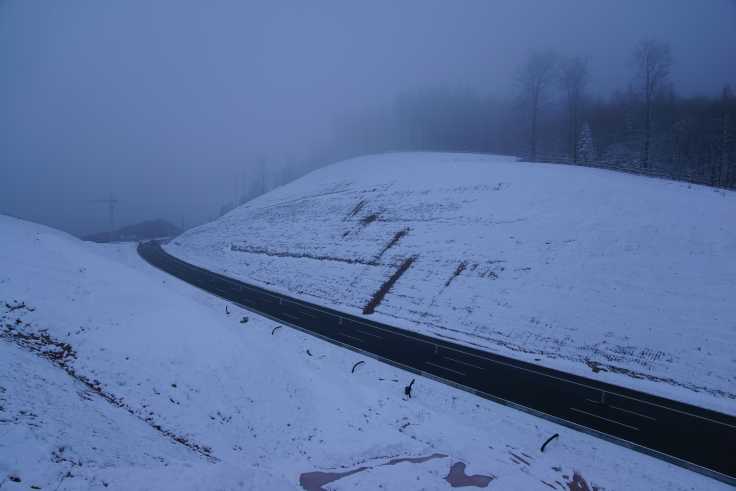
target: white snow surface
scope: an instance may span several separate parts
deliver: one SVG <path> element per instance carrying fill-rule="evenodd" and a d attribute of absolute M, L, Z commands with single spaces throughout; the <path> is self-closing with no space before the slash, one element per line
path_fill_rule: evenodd
<path fill-rule="evenodd" d="M 408 257 L 416 259 L 369 317 L 387 323 L 493 352 L 736 415 L 736 192 L 583 167 L 518 162 L 509 157 L 460 154 L 407 153 L 370 156 L 344 161 L 321 169 L 246 204 L 215 221 L 186 232 L 166 247 L 169 252 L 187 261 L 260 286 L 359 315 L 375 293 Z"/>
<path fill-rule="evenodd" d="M 724 484 L 655 459 L 423 378 L 416 381 L 413 399 L 402 399 L 403 387 L 414 375 L 369 359 L 351 375 L 351 366 L 364 357 L 286 327 L 271 333 L 276 324 L 230 305 L 226 316 L 224 302 L 150 267 L 137 256 L 133 244 L 92 245 L 48 228 L 0 215 L 0 486 L 3 490 L 40 489 L 74 490 L 79 489 L 300 489 L 300 475 L 312 472 L 356 472 L 325 485 L 325 489 L 449 489 L 446 477 L 452 464 L 465 463 L 467 473 L 491 477 L 489 489 L 660 489 L 677 490 L 728 489 Z M 560 433 L 543 454 L 538 450 L 542 442 L 553 433 Z M 422 463 L 394 459 L 435 457 Z"/>

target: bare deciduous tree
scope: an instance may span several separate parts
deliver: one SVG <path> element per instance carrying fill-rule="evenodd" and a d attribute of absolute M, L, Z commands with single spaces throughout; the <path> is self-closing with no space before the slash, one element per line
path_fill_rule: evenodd
<path fill-rule="evenodd" d="M 644 121 L 641 163 L 643 168 L 648 168 L 650 163 L 650 154 L 654 115 L 655 99 L 666 86 L 669 78 L 672 61 L 669 45 L 653 40 L 642 40 L 634 50 L 633 58 L 636 69 L 636 80 L 642 94 L 644 106 Z"/>
<path fill-rule="evenodd" d="M 517 74 L 517 84 L 519 89 L 521 100 L 527 109 L 529 118 L 529 160 L 534 162 L 537 158 L 537 143 L 539 115 L 540 109 L 545 102 L 548 95 L 550 84 L 554 81 L 557 65 L 557 56 L 551 52 L 536 52 L 531 54 L 526 62 L 519 70 Z"/>
<path fill-rule="evenodd" d="M 736 174 L 732 168 L 734 165 L 732 151 L 734 145 L 733 124 L 731 114 L 734 105 L 733 100 L 733 93 L 731 87 L 727 85 L 723 88 L 721 99 L 721 153 L 720 157 L 718 179 L 720 185 L 727 186 L 736 180 Z"/>
<path fill-rule="evenodd" d="M 581 123 L 585 93 L 589 80 L 589 64 L 587 58 L 577 57 L 566 59 L 561 65 L 560 78 L 560 86 L 563 92 L 567 115 L 568 125 L 568 149 L 569 155 L 573 162 L 578 162 L 578 138 L 581 133 Z"/>

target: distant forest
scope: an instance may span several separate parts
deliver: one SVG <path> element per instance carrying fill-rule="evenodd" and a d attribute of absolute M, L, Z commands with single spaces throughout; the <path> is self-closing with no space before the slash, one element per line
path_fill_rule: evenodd
<path fill-rule="evenodd" d="M 672 58 L 669 45 L 648 39 L 638 44 L 631 52 L 631 83 L 607 97 L 591 96 L 591 75 L 589 59 L 579 57 L 565 57 L 553 52 L 533 52 L 518 68 L 516 75 L 516 96 L 511 101 L 485 97 L 467 91 L 437 90 L 405 94 L 397 98 L 391 110 L 347 117 L 337 125 L 341 140 L 347 142 L 351 150 L 360 153 L 394 150 L 428 150 L 511 154 L 532 162 L 555 162 L 604 167 L 722 187 L 736 188 L 736 100 L 730 86 L 724 86 L 721 93 L 708 96 L 686 97 L 678 96 L 670 78 Z"/>
<path fill-rule="evenodd" d="M 731 86 L 725 85 L 720 93 L 703 96 L 685 97 L 678 95 L 671 80 L 672 56 L 669 45 L 653 40 L 644 40 L 633 48 L 630 57 L 630 85 L 604 97 L 592 95 L 590 60 L 582 57 L 568 57 L 552 52 L 533 52 L 518 67 L 515 79 L 515 97 L 501 99 L 465 90 L 438 89 L 408 92 L 398 96 L 390 107 L 378 108 L 372 112 L 346 115 L 336 121 L 334 141 L 321 150 L 276 172 L 269 170 L 268 165 L 256 165 L 240 198 L 241 203 L 328 163 L 358 155 L 391 151 L 435 151 L 512 154 L 525 161 L 562 163 L 599 167 L 726 188 L 736 188 L 736 100 Z M 221 215 L 233 208 L 236 203 L 225 203 L 220 210 Z"/>

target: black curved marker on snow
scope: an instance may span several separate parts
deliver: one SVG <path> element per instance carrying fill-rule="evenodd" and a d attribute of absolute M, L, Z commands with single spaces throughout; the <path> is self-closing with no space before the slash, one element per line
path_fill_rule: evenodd
<path fill-rule="evenodd" d="M 365 361 L 361 361 L 363 360 L 356 362 L 353 366 L 351 370 L 351 373 L 355 373 L 356 368 L 360 365 L 365 363 Z"/>
<path fill-rule="evenodd" d="M 543 453 L 547 445 L 554 439 L 559 437 L 559 435 L 560 434 L 556 433 L 555 434 L 548 438 L 543 444 L 540 449 L 541 450 L 539 451 Z"/>
<path fill-rule="evenodd" d="M 139 244 L 138 253 L 151 264 L 193 285 L 268 318 L 365 355 L 494 401 L 684 467 L 732 485 L 736 484 L 736 417 L 707 409 L 502 356 L 402 329 L 277 293 L 218 274 L 185 262 L 165 252 L 157 241 Z"/>
<path fill-rule="evenodd" d="M 411 399 L 412 389 L 415 382 L 415 379 L 412 379 L 410 383 L 404 388 L 404 395 L 408 398 L 406 399 Z"/>

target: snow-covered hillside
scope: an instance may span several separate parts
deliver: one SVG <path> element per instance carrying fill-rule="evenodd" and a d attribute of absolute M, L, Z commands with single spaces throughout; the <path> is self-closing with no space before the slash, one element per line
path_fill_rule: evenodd
<path fill-rule="evenodd" d="M 517 358 L 736 414 L 736 300 L 736 193 L 584 167 L 521 163 L 505 157 L 441 154 L 391 154 L 353 159 L 323 168 L 240 207 L 216 221 L 188 231 L 166 247 L 180 258 L 240 279 L 357 314 L 363 313 L 385 322 Z M 401 268 L 406 269 L 383 299 L 375 295 L 383 284 Z"/>
<path fill-rule="evenodd" d="M 360 356 L 288 328 L 274 331 L 275 323 L 250 314 L 250 322 L 240 323 L 246 313 L 231 305 L 226 316 L 223 302 L 150 267 L 137 256 L 134 245 L 91 245 L 48 228 L 0 216 L 0 487 L 4 490 L 39 489 L 274 489 L 319 489 L 322 484 L 331 489 L 448 489 L 452 483 L 471 482 L 494 489 L 692 489 L 726 489 L 726 485 L 663 462 L 482 399 L 429 380 L 417 380 L 413 399 L 403 400 L 402 388 L 414 375 L 370 360 L 351 373 Z M 553 433 L 561 434 L 542 454 L 538 446 Z"/>

